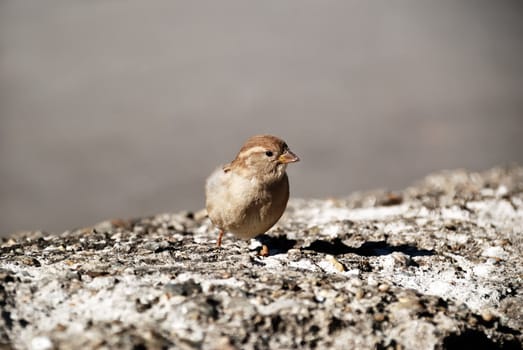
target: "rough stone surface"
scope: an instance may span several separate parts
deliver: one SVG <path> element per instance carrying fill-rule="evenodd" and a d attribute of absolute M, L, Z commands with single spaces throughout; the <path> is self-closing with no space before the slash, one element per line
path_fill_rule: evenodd
<path fill-rule="evenodd" d="M 222 249 L 215 248 L 217 234 L 202 213 L 161 214 L 153 217 L 106 222 L 88 228 L 51 235 L 40 232 L 26 232 L 2 239 L 0 250 L 0 347 L 23 349 L 79 349 L 96 348 L 159 349 L 163 348 L 242 349 L 310 348 L 325 349 L 458 349 L 463 348 L 520 349 L 523 341 L 523 167 L 512 166 L 479 173 L 456 171 L 436 174 L 401 192 L 377 191 L 357 194 L 341 199 L 291 201 L 284 217 L 261 241 L 269 246 L 270 257 L 256 256 L 261 244 L 256 241 L 242 241 L 226 235 Z"/>

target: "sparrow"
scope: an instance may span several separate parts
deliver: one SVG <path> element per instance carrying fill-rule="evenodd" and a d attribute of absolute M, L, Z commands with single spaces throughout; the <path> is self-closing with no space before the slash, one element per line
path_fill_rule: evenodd
<path fill-rule="evenodd" d="M 219 235 L 217 241 L 217 247 L 221 246 L 223 236 L 225 232 L 230 232 L 240 238 L 245 239 L 253 238 L 268 231 L 280 218 L 284 212 L 289 198 L 289 181 L 286 172 L 287 164 L 299 161 L 299 157 L 291 151 L 286 143 L 280 138 L 270 135 L 257 135 L 251 137 L 246 141 L 233 161 L 218 168 L 207 178 L 205 187 L 206 197 L 206 210 L 211 221 L 219 230 Z M 262 247 L 268 254 L 268 248 Z"/>

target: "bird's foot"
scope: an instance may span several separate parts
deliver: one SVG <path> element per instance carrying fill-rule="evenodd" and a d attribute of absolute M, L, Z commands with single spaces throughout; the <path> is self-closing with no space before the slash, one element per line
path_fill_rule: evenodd
<path fill-rule="evenodd" d="M 267 245 L 263 244 L 258 254 L 260 256 L 265 257 L 269 256 L 269 249 Z"/>

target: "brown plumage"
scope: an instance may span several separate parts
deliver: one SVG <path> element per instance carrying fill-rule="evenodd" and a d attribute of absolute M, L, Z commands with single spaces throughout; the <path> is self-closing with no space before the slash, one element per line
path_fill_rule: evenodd
<path fill-rule="evenodd" d="M 277 222 L 285 210 L 289 196 L 289 184 L 286 169 L 287 164 L 299 160 L 298 156 L 291 152 L 284 141 L 274 136 L 268 135 L 258 135 L 250 138 L 246 141 L 233 161 L 215 170 L 208 178 L 206 184 L 206 206 L 209 217 L 215 226 L 221 230 L 217 243 L 219 247 L 224 231 L 232 233 L 241 238 L 248 239 L 266 232 Z"/>

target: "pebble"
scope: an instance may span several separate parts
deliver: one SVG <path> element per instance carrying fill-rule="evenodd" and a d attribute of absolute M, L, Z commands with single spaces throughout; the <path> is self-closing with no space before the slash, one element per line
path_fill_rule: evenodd
<path fill-rule="evenodd" d="M 384 284 L 380 284 L 378 287 L 378 290 L 383 293 L 387 292 L 390 288 L 390 285 L 385 283 Z"/>
<path fill-rule="evenodd" d="M 355 298 L 358 300 L 363 299 L 365 295 L 365 291 L 362 289 L 357 289 L 355 293 Z"/>
<path fill-rule="evenodd" d="M 373 317 L 376 322 L 382 322 L 384 321 L 386 317 L 385 314 L 381 313 L 377 313 L 373 315 L 375 316 Z"/>
<path fill-rule="evenodd" d="M 481 313 L 481 315 L 482 319 L 486 322 L 490 322 L 495 319 L 495 317 L 490 311 L 486 310 Z"/>
<path fill-rule="evenodd" d="M 340 272 L 342 272 L 346 271 L 346 269 L 344 265 L 338 261 L 335 257 L 331 255 L 327 255 L 326 258 L 327 261 L 331 263 L 334 268 Z"/>

